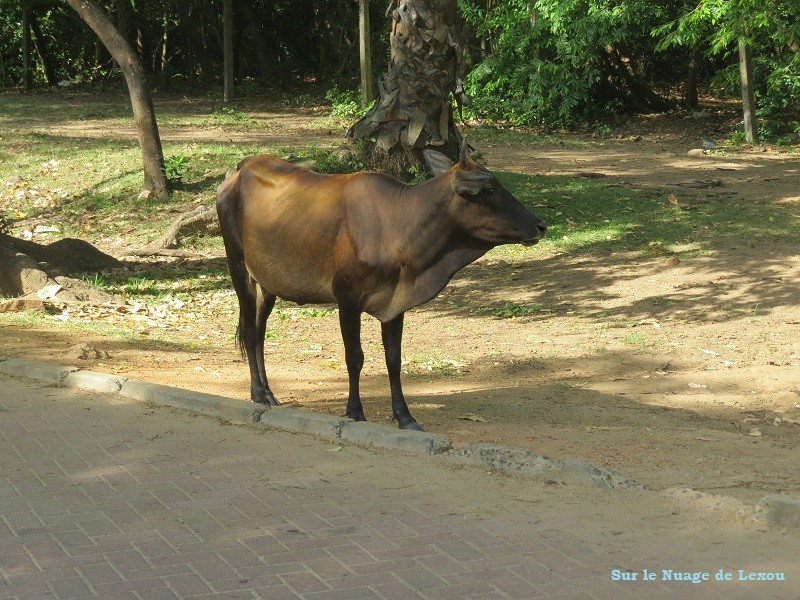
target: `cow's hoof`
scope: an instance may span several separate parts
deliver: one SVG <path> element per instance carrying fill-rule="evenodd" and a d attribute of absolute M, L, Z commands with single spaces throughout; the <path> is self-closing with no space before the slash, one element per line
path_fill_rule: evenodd
<path fill-rule="evenodd" d="M 275 397 L 271 392 L 267 392 L 251 398 L 254 402 L 261 405 L 274 406 L 279 406 L 280 404 Z"/>
<path fill-rule="evenodd" d="M 355 412 L 345 414 L 345 417 L 352 419 L 355 421 L 364 422 L 367 420 L 363 412 L 364 411 L 353 411 Z"/>
<path fill-rule="evenodd" d="M 423 427 L 415 421 L 410 422 L 405 424 L 401 424 L 398 426 L 402 429 L 407 430 L 420 431 L 424 431 Z"/>

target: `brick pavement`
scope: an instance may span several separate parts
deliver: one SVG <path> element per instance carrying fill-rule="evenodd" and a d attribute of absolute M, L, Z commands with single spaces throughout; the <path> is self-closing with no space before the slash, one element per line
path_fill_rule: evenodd
<path fill-rule="evenodd" d="M 447 464 L 439 459 L 334 444 L 288 433 L 226 423 L 190 413 L 0 375 L 0 598 L 127 598 L 131 599 L 226 598 L 282 600 L 527 599 L 602 600 L 608 598 L 800 598 L 799 538 L 794 532 L 762 531 L 739 525 L 692 522 L 649 495 L 554 486 Z M 787 583 L 623 583 L 611 581 L 611 568 L 638 571 L 645 567 L 688 570 L 749 569 L 784 571 Z"/>

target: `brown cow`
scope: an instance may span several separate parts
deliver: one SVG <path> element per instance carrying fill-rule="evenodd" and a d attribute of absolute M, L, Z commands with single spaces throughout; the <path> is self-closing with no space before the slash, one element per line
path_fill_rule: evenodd
<path fill-rule="evenodd" d="M 246 158 L 218 189 L 217 208 L 233 284 L 239 300 L 239 341 L 248 358 L 251 380 L 251 399 L 257 403 L 277 405 L 266 376 L 263 351 L 267 319 L 278 297 L 298 303 L 337 303 L 349 379 L 349 393 L 346 415 L 356 420 L 365 420 L 359 392 L 359 380 L 364 358 L 360 340 L 361 312 L 366 312 L 381 321 L 383 342 L 390 383 L 393 415 L 401 428 L 422 430 L 407 408 L 400 382 L 402 328 L 405 311 L 433 299 L 458 271 L 497 245 L 510 243 L 535 244 L 543 235 L 547 227 L 498 182 L 486 169 L 468 157 L 464 144 L 458 165 L 439 152 L 426 150 L 424 156 L 435 177 L 415 186 L 405 185 L 385 175 L 368 172 L 339 175 L 320 175 L 267 155 Z"/>

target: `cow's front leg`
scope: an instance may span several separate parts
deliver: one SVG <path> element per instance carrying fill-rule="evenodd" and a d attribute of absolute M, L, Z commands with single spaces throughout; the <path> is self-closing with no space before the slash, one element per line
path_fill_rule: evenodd
<path fill-rule="evenodd" d="M 423 429 L 411 415 L 403 394 L 400 377 L 401 365 L 401 347 L 403 328 L 404 314 L 403 313 L 389 321 L 381 324 L 382 330 L 382 339 L 384 347 L 386 363 L 390 382 L 393 418 L 398 422 L 399 428 L 422 431 Z"/>
<path fill-rule="evenodd" d="M 340 304 L 339 309 L 339 315 L 340 327 L 345 350 L 345 357 L 349 382 L 349 391 L 346 412 L 346 416 L 357 421 L 366 421 L 360 397 L 359 382 L 364 360 L 364 354 L 360 343 L 361 320 L 361 311 L 355 306 Z"/>

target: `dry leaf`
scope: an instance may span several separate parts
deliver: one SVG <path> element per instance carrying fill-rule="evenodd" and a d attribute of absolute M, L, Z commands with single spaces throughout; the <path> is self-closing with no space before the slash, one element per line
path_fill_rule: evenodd
<path fill-rule="evenodd" d="M 478 415 L 472 414 L 468 414 L 466 415 L 462 415 L 457 417 L 458 419 L 484 423 L 488 422 L 486 419 Z"/>
<path fill-rule="evenodd" d="M 749 430 L 748 435 L 752 437 L 758 437 L 762 436 L 762 432 L 757 428 L 753 428 Z"/>

